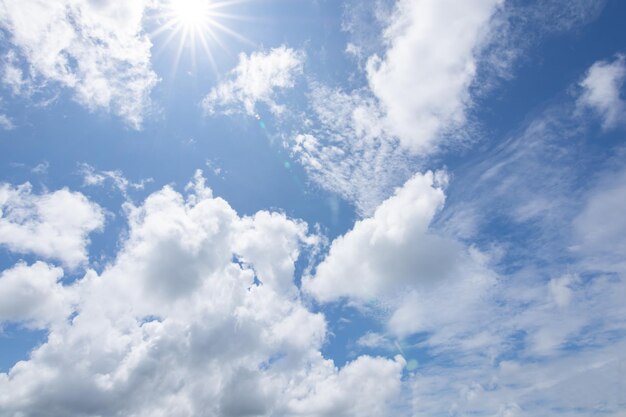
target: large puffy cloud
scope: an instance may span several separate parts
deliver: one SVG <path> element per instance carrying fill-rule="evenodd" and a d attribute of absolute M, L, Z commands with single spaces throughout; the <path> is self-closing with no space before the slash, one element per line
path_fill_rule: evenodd
<path fill-rule="evenodd" d="M 149 196 L 141 206 L 129 207 L 129 231 L 115 260 L 99 274 L 92 271 L 76 283 L 76 299 L 73 319 L 51 329 L 47 342 L 33 351 L 29 360 L 17 363 L 7 374 L 0 374 L 0 411 L 7 416 L 83 415 L 134 416 L 241 416 L 264 415 L 299 416 L 383 416 L 399 393 L 404 360 L 363 356 L 339 369 L 319 352 L 326 338 L 326 322 L 323 314 L 310 312 L 300 300 L 293 279 L 294 263 L 303 246 L 317 243 L 303 224 L 276 213 L 261 212 L 251 217 L 240 217 L 223 199 L 213 197 L 199 173 L 184 196 L 168 187 Z"/>
<path fill-rule="evenodd" d="M 261 103 L 267 104 L 275 115 L 284 112 L 284 107 L 278 104 L 274 97 L 279 91 L 294 87 L 296 76 L 303 72 L 304 53 L 284 46 L 264 52 L 255 52 L 250 55 L 240 54 L 238 66 L 231 71 L 231 78 L 221 83 L 212 89 L 202 102 L 204 109 L 210 114 L 221 112 L 228 114 L 237 113 L 243 111 L 251 116 L 256 115 L 256 104 Z"/>
<path fill-rule="evenodd" d="M 612 61 L 600 61 L 593 64 L 584 79 L 580 84 L 583 90 L 579 99 L 579 103 L 592 109 L 599 115 L 602 121 L 602 125 L 604 129 L 610 129 L 626 123 L 626 101 L 622 96 L 621 90 L 626 80 L 626 59 L 624 55 L 620 55 Z"/>
<path fill-rule="evenodd" d="M 494 278 L 485 265 L 486 259 L 480 252 L 430 230 L 429 226 L 444 203 L 445 195 L 441 186 L 446 180 L 445 174 L 429 172 L 425 174 L 417 174 L 392 196 L 378 207 L 372 217 L 357 222 L 350 231 L 333 242 L 326 258 L 317 267 L 315 274 L 303 280 L 303 288 L 321 302 L 335 301 L 345 298 L 364 304 L 375 300 L 393 308 L 388 323 L 391 332 L 401 335 L 430 330 L 459 321 L 493 282 Z"/>
<path fill-rule="evenodd" d="M 59 268 L 53 267 L 42 262 L 38 262 L 31 266 L 21 264 L 0 273 L 0 323 L 7 322 L 23 323 L 29 327 L 44 328 L 64 320 L 69 314 L 71 310 L 72 292 L 61 284 L 60 280 L 63 276 L 63 271 Z"/>
<path fill-rule="evenodd" d="M 72 90 L 77 101 L 91 110 L 103 109 L 109 110 L 123 118 L 131 126 L 138 129 L 150 104 L 149 94 L 158 79 L 150 66 L 150 53 L 151 43 L 142 30 L 142 18 L 149 1 L 124 2 L 85 0 L 68 0 L 49 2 L 34 0 L 3 0 L 0 4 L 0 26 L 10 33 L 10 41 L 18 54 L 13 53 L 13 58 L 6 63 L 4 81 L 9 83 L 14 92 L 32 90 L 33 84 L 44 85 L 50 80 Z M 17 59 L 23 59 L 25 65 L 16 65 Z M 26 73 L 20 67 L 29 68 Z M 28 90 L 23 87 L 30 84 Z"/>
<path fill-rule="evenodd" d="M 0 243 L 12 251 L 20 253 L 32 253 L 45 258 L 59 260 L 71 268 L 76 267 L 88 259 L 86 247 L 89 243 L 88 234 L 103 227 L 104 219 L 103 211 L 98 205 L 91 202 L 82 194 L 63 189 L 38 195 L 33 193 L 31 185 L 27 183 L 16 188 L 6 184 L 0 184 Z"/>

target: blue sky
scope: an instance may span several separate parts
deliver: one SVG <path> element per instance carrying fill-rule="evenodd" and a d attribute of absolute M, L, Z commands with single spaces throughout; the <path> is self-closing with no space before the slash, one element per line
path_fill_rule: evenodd
<path fill-rule="evenodd" d="M 372 416 L 623 416 L 626 405 L 626 166 L 626 31 L 626 4 L 617 0 L 533 1 L 501 0 L 143 0 L 130 3 L 107 0 L 0 0 L 0 415 L 13 417 L 66 416 L 298 416 L 303 417 Z"/>

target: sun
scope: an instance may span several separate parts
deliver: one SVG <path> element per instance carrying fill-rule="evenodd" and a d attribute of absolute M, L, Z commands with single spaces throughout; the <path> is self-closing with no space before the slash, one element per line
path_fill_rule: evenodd
<path fill-rule="evenodd" d="M 253 43 L 229 28 L 225 22 L 227 20 L 249 20 L 230 11 L 231 7 L 250 0 L 166 0 L 161 6 L 156 16 L 159 26 L 151 33 L 151 37 L 156 38 L 163 34 L 168 34 L 160 46 L 164 48 L 174 39 L 178 38 L 178 46 L 174 62 L 174 73 L 178 65 L 184 49 L 190 49 L 193 64 L 195 65 L 198 46 L 216 70 L 216 66 L 211 49 L 215 46 L 226 48 L 220 37 L 222 33 L 246 43 Z"/>
<path fill-rule="evenodd" d="M 211 4 L 210 0 L 170 0 L 171 18 L 176 25 L 186 30 L 194 31 L 201 30 L 206 30 L 205 26 L 211 23 Z"/>

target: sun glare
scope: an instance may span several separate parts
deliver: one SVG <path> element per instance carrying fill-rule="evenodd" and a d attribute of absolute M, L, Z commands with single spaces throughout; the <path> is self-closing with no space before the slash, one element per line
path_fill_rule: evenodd
<path fill-rule="evenodd" d="M 184 28 L 192 30 L 202 30 L 204 26 L 210 23 L 211 18 L 210 14 L 211 8 L 210 0 L 172 0 L 171 4 L 172 12 L 172 17 L 178 25 Z"/>
<path fill-rule="evenodd" d="M 222 48 L 227 48 L 219 35 L 224 34 L 250 44 L 250 41 L 228 27 L 223 21 L 228 20 L 243 20 L 243 17 L 227 11 L 233 6 L 249 0 L 168 0 L 157 15 L 159 26 L 151 35 L 155 37 L 167 33 L 165 40 L 160 44 L 163 49 L 174 39 L 178 37 L 178 47 L 174 62 L 174 72 L 178 65 L 183 51 L 187 46 L 191 52 L 193 64 L 196 65 L 196 49 L 200 49 L 209 60 L 214 68 L 216 67 L 211 49 L 216 45 Z"/>

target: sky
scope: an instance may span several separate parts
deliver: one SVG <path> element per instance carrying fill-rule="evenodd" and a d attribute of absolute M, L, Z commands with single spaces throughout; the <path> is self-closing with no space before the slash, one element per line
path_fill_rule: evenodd
<path fill-rule="evenodd" d="M 615 0 L 139 0 L 0 0 L 0 416 L 5 417 L 554 417 L 626 417 L 626 2 Z"/>

